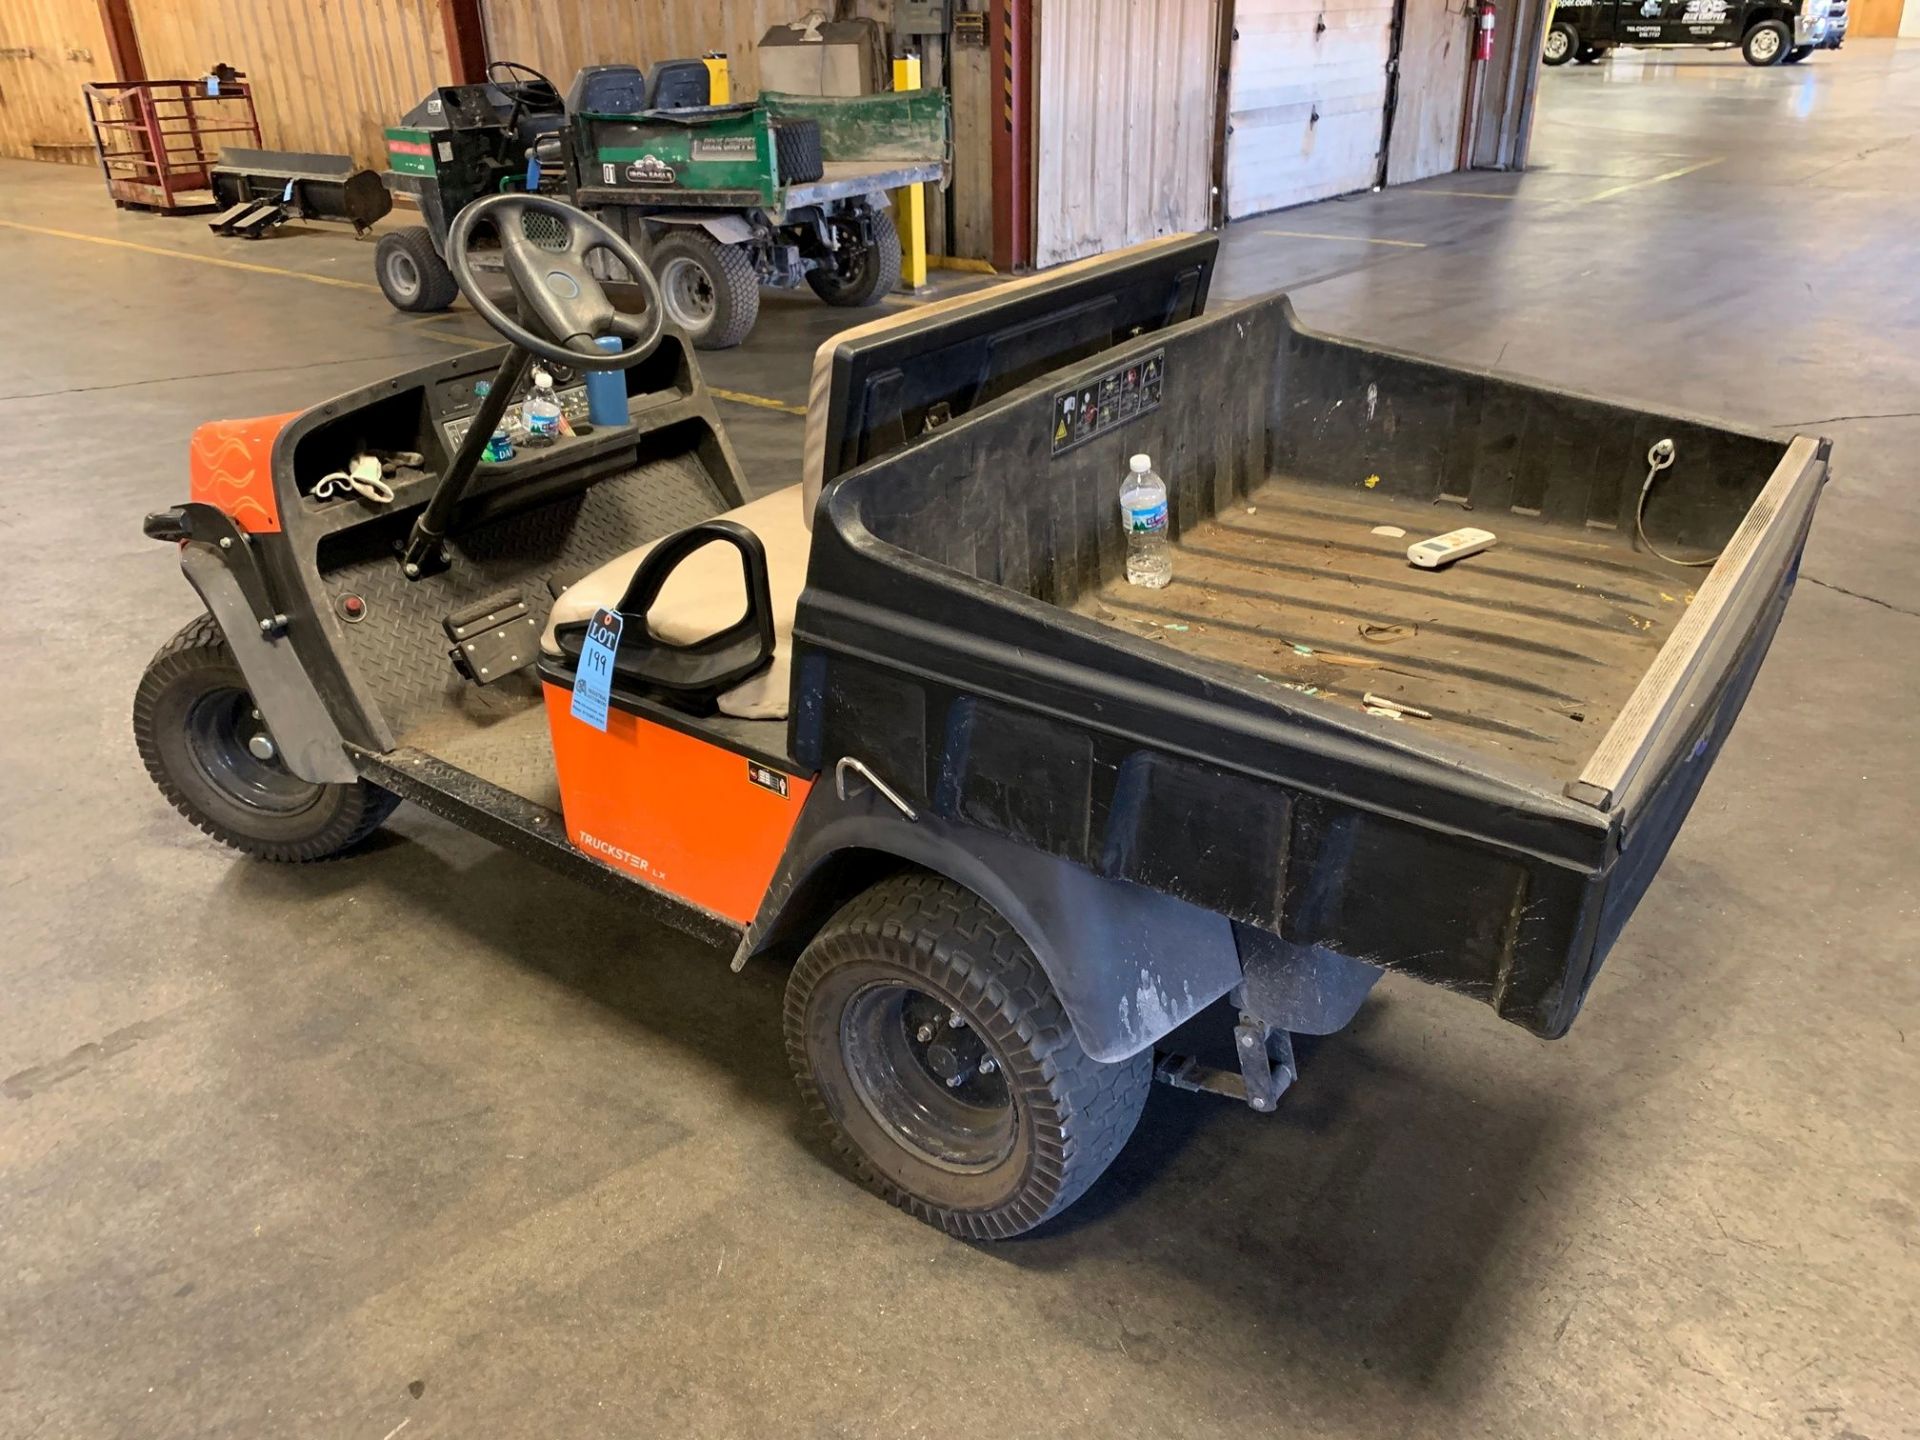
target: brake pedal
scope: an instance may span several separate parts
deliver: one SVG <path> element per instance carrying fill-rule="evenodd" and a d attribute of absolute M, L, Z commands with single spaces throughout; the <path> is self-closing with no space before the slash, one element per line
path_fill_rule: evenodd
<path fill-rule="evenodd" d="M 538 624 L 524 600 L 516 593 L 507 593 L 454 613 L 443 619 L 443 628 L 454 646 L 449 653 L 455 667 L 464 677 L 484 687 L 533 664 L 538 658 Z"/>

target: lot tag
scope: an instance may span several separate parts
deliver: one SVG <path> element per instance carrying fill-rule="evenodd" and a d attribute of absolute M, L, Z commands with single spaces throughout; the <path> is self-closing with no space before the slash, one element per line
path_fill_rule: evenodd
<path fill-rule="evenodd" d="M 598 608 L 589 624 L 576 672 L 571 708 L 573 717 L 602 732 L 607 729 L 610 693 L 614 670 L 614 658 L 619 644 L 623 622 L 619 613 Z"/>

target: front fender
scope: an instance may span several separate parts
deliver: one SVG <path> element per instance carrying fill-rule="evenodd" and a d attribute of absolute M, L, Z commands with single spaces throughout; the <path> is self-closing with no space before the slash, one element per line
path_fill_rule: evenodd
<path fill-rule="evenodd" d="M 1094 1059 L 1110 1063 L 1137 1054 L 1233 988 L 1243 977 L 1232 925 L 1220 915 L 1142 887 L 1111 879 L 983 830 L 921 812 L 910 819 L 869 786 L 843 799 L 825 778 L 812 789 L 766 897 L 733 962 L 736 970 L 755 954 L 796 953 L 839 907 L 902 861 L 945 876 L 993 905 L 1032 949 L 1058 996 L 1083 1049 Z"/>

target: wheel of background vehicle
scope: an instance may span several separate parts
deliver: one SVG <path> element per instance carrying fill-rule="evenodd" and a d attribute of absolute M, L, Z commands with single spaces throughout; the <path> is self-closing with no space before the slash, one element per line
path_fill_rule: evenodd
<path fill-rule="evenodd" d="M 343 853 L 369 835 L 399 803 L 397 797 L 368 783 L 318 784 L 296 778 L 280 760 L 248 692 L 245 679 L 211 614 L 190 622 L 152 658 L 137 689 L 132 720 L 137 747 L 150 776 L 169 802 L 199 828 L 231 847 L 263 859 L 292 862 L 323 859 Z"/>
<path fill-rule="evenodd" d="M 1748 31 L 1742 42 L 1743 57 L 1751 66 L 1764 67 L 1778 63 L 1790 47 L 1790 33 L 1784 23 L 1770 20 L 1762 22 Z"/>
<path fill-rule="evenodd" d="M 999 1240 L 1029 1230 L 1069 1206 L 1104 1171 L 1133 1131 L 1153 1081 L 1150 1051 L 1111 1065 L 1087 1057 L 1035 957 L 1003 918 L 976 896 L 942 877 L 920 872 L 889 879 L 852 901 L 833 918 L 801 955 L 787 984 L 784 1014 L 786 1047 L 804 1105 L 861 1183 L 922 1220 L 963 1238 Z"/>
<path fill-rule="evenodd" d="M 861 244 L 849 238 L 853 233 L 850 227 L 842 228 L 842 256 L 846 262 L 830 270 L 819 268 L 807 272 L 807 283 L 825 303 L 842 307 L 873 306 L 899 286 L 901 271 L 901 245 L 890 208 L 880 206 L 872 210 L 868 242 Z"/>
<path fill-rule="evenodd" d="M 1570 24 L 1556 23 L 1550 29 L 1545 37 L 1543 47 L 1543 63 L 1549 66 L 1563 65 L 1575 57 L 1580 48 L 1580 41 L 1576 30 Z"/>
<path fill-rule="evenodd" d="M 699 350 L 731 349 L 745 339 L 756 323 L 759 304 L 758 280 L 750 260 L 740 248 L 720 243 L 702 229 L 676 226 L 652 246 L 650 260 L 664 300 L 668 320 L 687 334 Z"/>
<path fill-rule="evenodd" d="M 377 243 L 375 254 L 376 275 L 382 291 L 395 308 L 412 314 L 446 310 L 457 296 L 459 289 L 448 267 L 433 246 L 432 238 L 425 227 L 413 226 L 383 235 Z"/>
<path fill-rule="evenodd" d="M 1781 63 L 1788 64 L 1796 64 L 1801 62 L 1813 52 L 1814 46 L 1797 46 L 1788 51 L 1781 59 Z"/>
<path fill-rule="evenodd" d="M 1589 65 L 1597 63 L 1604 58 L 1607 53 L 1607 47 L 1587 45 L 1581 48 L 1574 57 L 1577 62 L 1584 65 Z"/>

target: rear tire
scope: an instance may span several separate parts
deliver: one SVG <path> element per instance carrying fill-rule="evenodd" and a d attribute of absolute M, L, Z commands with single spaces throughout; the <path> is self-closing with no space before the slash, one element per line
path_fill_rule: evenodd
<path fill-rule="evenodd" d="M 1788 64 L 1796 64 L 1801 62 L 1813 52 L 1814 46 L 1797 46 L 1790 50 L 1781 58 L 1781 63 Z"/>
<path fill-rule="evenodd" d="M 842 247 L 856 246 L 858 250 L 845 253 L 844 263 L 832 269 L 822 267 L 807 272 L 807 284 L 828 304 L 841 307 L 873 306 L 899 286 L 902 260 L 900 240 L 890 209 L 882 205 L 871 210 L 868 233 L 864 243 L 853 237 L 852 227 L 842 227 Z"/>
<path fill-rule="evenodd" d="M 1607 47 L 1588 45 L 1581 48 L 1575 57 L 1576 62 L 1583 65 L 1590 65 L 1598 63 L 1607 55 Z"/>
<path fill-rule="evenodd" d="M 686 333 L 698 350 L 730 349 L 743 341 L 755 326 L 759 304 L 759 286 L 751 261 L 740 248 L 720 243 L 702 229 L 676 226 L 653 246 L 649 260 L 661 289 L 669 321 Z"/>
<path fill-rule="evenodd" d="M 1553 24 L 1544 39 L 1542 57 L 1544 65 L 1551 66 L 1564 65 L 1574 58 L 1581 48 L 1581 43 L 1577 32 L 1572 25 L 1561 22 Z"/>
<path fill-rule="evenodd" d="M 1132 1133 L 1153 1082 L 1150 1051 L 1107 1065 L 1085 1055 L 1036 958 L 1008 923 L 981 899 L 942 877 L 918 871 L 880 883 L 842 908 L 802 953 L 787 985 L 784 1024 L 787 1050 L 804 1105 L 861 1184 L 924 1221 L 966 1239 L 1002 1239 L 1030 1230 L 1068 1207 L 1104 1171 Z"/>
<path fill-rule="evenodd" d="M 366 782 L 325 785 L 299 780 L 274 758 L 264 759 L 248 748 L 248 741 L 270 735 L 256 717 L 244 678 L 213 616 L 204 614 L 188 624 L 153 657 L 138 686 L 132 717 L 136 744 L 149 775 L 168 801 L 196 826 L 224 844 L 259 858 L 285 862 L 320 860 L 342 854 L 367 837 L 394 810 L 399 798 Z"/>
<path fill-rule="evenodd" d="M 446 310 L 459 293 L 456 280 L 435 248 L 427 228 L 415 226 L 388 233 L 378 240 L 375 255 L 376 277 L 385 296 L 396 309 L 409 313 L 428 313 Z"/>
<path fill-rule="evenodd" d="M 1765 67 L 1777 64 L 1790 49 L 1790 32 L 1782 22 L 1769 20 L 1756 25 L 1748 31 L 1742 42 L 1742 54 L 1748 64 L 1757 67 Z"/>

